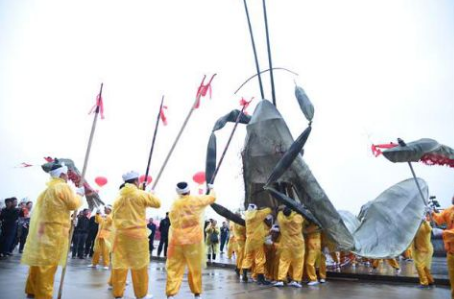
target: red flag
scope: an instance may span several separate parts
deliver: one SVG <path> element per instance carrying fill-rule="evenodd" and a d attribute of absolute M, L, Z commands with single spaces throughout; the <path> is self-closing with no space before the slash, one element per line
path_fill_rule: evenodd
<path fill-rule="evenodd" d="M 212 92 L 211 82 L 216 75 L 217 74 L 214 74 L 206 85 L 204 85 L 204 82 L 206 78 L 206 75 L 204 76 L 202 81 L 197 91 L 196 97 L 198 99 L 196 104 L 194 108 L 197 109 L 199 108 L 200 104 L 200 100 L 201 98 L 206 96 L 207 94 L 207 92 L 209 92 L 209 96 L 211 100 Z"/>
<path fill-rule="evenodd" d="M 26 163 L 25 162 L 21 163 L 18 167 L 19 168 L 25 168 L 33 166 L 32 164 Z"/>
<path fill-rule="evenodd" d="M 104 110 L 102 96 L 98 95 L 97 95 L 96 99 L 96 103 L 95 104 L 91 109 L 89 113 L 90 114 L 94 113 L 96 111 L 97 107 L 99 107 L 99 111 L 101 116 L 101 119 L 104 119 Z"/>
<path fill-rule="evenodd" d="M 372 152 L 375 157 L 377 157 L 382 154 L 382 151 L 379 149 L 388 149 L 393 148 L 397 146 L 399 146 L 398 145 L 391 142 L 390 144 L 382 144 L 376 145 L 372 144 L 371 147 Z"/>
<path fill-rule="evenodd" d="M 44 157 L 44 158 L 48 163 L 49 161 L 49 163 L 54 161 L 54 159 L 49 156 L 48 157 Z"/>
<path fill-rule="evenodd" d="M 240 99 L 240 104 L 243 108 L 244 107 L 243 113 L 246 115 L 248 114 L 247 111 L 246 111 L 251 102 L 253 101 L 254 97 L 250 98 L 252 99 L 248 101 L 246 100 L 242 97 L 241 101 Z"/>
<path fill-rule="evenodd" d="M 160 112 L 160 118 L 164 125 L 166 126 L 168 124 L 166 114 L 165 116 L 164 110 L 166 110 L 169 108 L 166 106 L 162 106 Z"/>

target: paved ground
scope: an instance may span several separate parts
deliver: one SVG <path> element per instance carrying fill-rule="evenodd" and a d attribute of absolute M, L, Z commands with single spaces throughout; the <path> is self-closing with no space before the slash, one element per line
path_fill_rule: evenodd
<path fill-rule="evenodd" d="M 226 298 L 243 299 L 254 297 L 259 298 L 272 298 L 285 299 L 300 298 L 311 299 L 332 298 L 367 299 L 380 298 L 399 299 L 403 298 L 422 299 L 436 298 L 437 299 L 450 298 L 450 290 L 443 286 L 428 290 L 420 290 L 413 284 L 377 283 L 368 283 L 346 280 L 329 280 L 326 284 L 315 287 L 309 287 L 305 286 L 301 289 L 287 288 L 278 289 L 273 287 L 262 287 L 253 283 L 245 284 L 239 282 L 231 269 L 209 267 L 204 272 L 203 277 L 204 295 L 205 299 L 213 298 L 220 299 Z M 64 291 L 63 299 L 79 299 L 83 298 L 112 299 L 111 292 L 107 290 L 107 282 L 110 272 L 105 270 L 86 268 L 88 260 L 70 260 Z M 19 257 L 17 256 L 8 260 L 0 261 L 0 299 L 9 299 L 25 298 L 23 291 L 28 267 L 19 264 Z M 164 263 L 159 261 L 153 261 L 150 265 L 150 291 L 156 299 L 166 298 L 164 293 L 166 277 Z M 176 298 L 192 298 L 185 278 L 181 292 Z M 124 299 L 130 299 L 134 298 L 131 286 L 128 286 Z M 55 289 L 57 289 L 60 275 L 60 270 L 56 277 Z"/>

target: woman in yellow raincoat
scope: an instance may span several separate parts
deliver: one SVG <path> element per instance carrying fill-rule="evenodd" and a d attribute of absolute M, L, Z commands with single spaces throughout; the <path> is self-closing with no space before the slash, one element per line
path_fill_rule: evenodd
<path fill-rule="evenodd" d="M 243 273 L 242 278 L 244 282 L 248 281 L 247 271 L 254 265 L 254 271 L 257 275 L 259 285 L 260 284 L 268 284 L 264 276 L 266 259 L 264 249 L 264 243 L 267 230 L 265 230 L 265 226 L 264 219 L 273 211 L 269 208 L 258 210 L 256 204 L 250 204 L 245 214 L 246 230 L 246 240 L 244 258 L 242 264 L 242 269 Z"/>
<path fill-rule="evenodd" d="M 207 256 L 209 262 L 214 261 L 216 260 L 216 256 L 219 252 L 220 230 L 220 229 L 217 225 L 217 221 L 213 219 L 210 219 L 210 223 L 206 229 L 205 231 L 206 233 L 206 239 L 205 241 L 207 249 Z"/>
<path fill-rule="evenodd" d="M 236 252 L 236 267 L 235 271 L 238 276 L 239 277 L 241 273 L 243 258 L 244 260 L 244 253 L 246 237 L 246 227 L 235 223 L 233 225 L 233 234 L 235 239 L 236 245 L 235 254 Z M 241 217 L 241 213 L 236 213 L 237 215 Z"/>
<path fill-rule="evenodd" d="M 52 179 L 47 185 L 46 190 L 41 193 L 38 198 L 31 219 L 29 233 L 22 258 L 21 262 L 30 266 L 25 291 L 28 298 L 45 299 L 52 299 L 54 278 L 58 265 L 63 266 L 66 264 L 67 255 L 69 247 L 70 212 L 81 206 L 81 197 L 75 194 L 67 183 L 67 167 L 55 163 L 50 172 Z M 78 195 L 84 196 L 83 187 L 77 190 Z"/>
<path fill-rule="evenodd" d="M 215 202 L 215 195 L 211 185 L 207 186 L 211 189 L 209 195 L 197 196 L 190 195 L 190 189 L 187 183 L 181 182 L 177 184 L 176 190 L 179 196 L 174 202 L 171 208 L 169 215 L 171 224 L 170 229 L 170 238 L 168 250 L 166 267 L 167 273 L 166 294 L 168 298 L 173 298 L 179 291 L 185 270 L 186 264 L 189 270 L 188 279 L 189 286 L 196 299 L 199 298 L 202 291 L 202 268 L 204 260 L 203 217 L 203 213 L 206 207 Z"/>
<path fill-rule="evenodd" d="M 311 286 L 317 285 L 319 283 L 316 272 L 316 265 L 317 261 L 320 261 L 321 253 L 322 255 L 321 248 L 321 237 L 320 228 L 316 224 L 312 223 L 306 227 L 305 232 L 306 251 L 305 266 L 306 272 L 309 279 L 308 285 Z"/>
<path fill-rule="evenodd" d="M 111 281 L 113 288 L 113 294 L 115 298 L 123 298 L 128 270 L 131 269 L 131 273 L 135 297 L 140 298 L 152 298 L 152 295 L 147 295 L 148 289 L 148 267 L 150 260 L 148 245 L 148 235 L 146 215 L 146 207 L 159 208 L 161 204 L 160 200 L 151 193 L 139 189 L 139 173 L 132 171 L 123 175 L 123 179 L 125 183 L 124 187 L 120 191 L 120 195 L 114 202 L 112 214 L 112 219 L 115 230 L 114 242 L 112 252 L 112 266 Z"/>
<path fill-rule="evenodd" d="M 110 254 L 112 247 L 111 241 L 109 241 L 111 233 L 112 227 L 112 214 L 111 216 L 112 206 L 107 204 L 105 207 L 105 212 L 106 216 L 102 217 L 99 211 L 95 214 L 95 221 L 99 226 L 98 233 L 95 240 L 94 255 L 93 254 L 92 264 L 87 267 L 96 268 L 102 257 L 103 265 L 105 270 L 109 269 L 110 258 Z"/>

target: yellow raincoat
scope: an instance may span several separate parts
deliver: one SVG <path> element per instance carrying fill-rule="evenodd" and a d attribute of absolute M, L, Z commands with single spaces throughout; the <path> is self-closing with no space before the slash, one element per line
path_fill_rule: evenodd
<path fill-rule="evenodd" d="M 179 291 L 183 277 L 186 265 L 189 267 L 188 281 L 192 294 L 202 294 L 202 269 L 205 259 L 203 225 L 203 213 L 206 207 L 215 202 L 216 197 L 212 189 L 210 194 L 202 196 L 183 195 L 176 199 L 171 208 L 169 215 L 171 224 L 170 229 L 166 268 L 167 270 L 166 296 L 175 296 Z"/>
<path fill-rule="evenodd" d="M 314 224 L 307 225 L 305 238 L 306 244 L 306 257 L 305 266 L 306 272 L 308 277 L 311 282 L 317 281 L 316 268 L 316 261 L 320 261 L 321 255 L 321 233 L 317 230 L 320 230 L 318 226 Z"/>
<path fill-rule="evenodd" d="M 114 202 L 112 213 L 112 219 L 115 230 L 114 244 L 112 250 L 112 275 L 111 279 L 114 297 L 123 297 L 128 269 L 131 269 L 134 291 L 137 298 L 141 298 L 147 295 L 148 289 L 148 271 L 147 267 L 150 261 L 148 246 L 148 236 L 146 214 L 146 207 L 159 208 L 161 205 L 160 200 L 152 194 L 139 189 L 136 185 L 127 183 L 120 191 L 120 195 Z"/>
<path fill-rule="evenodd" d="M 97 265 L 102 257 L 104 266 L 108 266 L 110 261 L 109 254 L 112 249 L 112 245 L 110 241 L 110 237 L 112 228 L 112 218 L 111 214 L 107 215 L 104 219 L 101 215 L 97 214 L 95 216 L 95 222 L 99 224 L 98 233 L 95 240 L 95 244 L 93 257 L 92 264 Z"/>
<path fill-rule="evenodd" d="M 244 258 L 244 254 L 246 237 L 246 227 L 235 223 L 233 225 L 233 234 L 235 239 L 236 245 L 236 250 L 235 248 L 236 256 L 236 268 L 238 269 L 242 269 L 242 263 Z"/>
<path fill-rule="evenodd" d="M 412 250 L 414 257 L 415 266 L 417 270 L 420 280 L 420 284 L 426 286 L 435 283 L 430 271 L 432 260 L 433 251 L 433 246 L 431 242 L 431 234 L 432 228 L 428 221 L 423 221 L 418 231 L 412 244 Z"/>
<path fill-rule="evenodd" d="M 279 272 L 277 280 L 281 281 L 285 281 L 291 265 L 292 271 L 291 277 L 298 282 L 302 280 L 302 273 L 304 265 L 305 245 L 303 235 L 303 230 L 304 218 L 300 215 L 293 211 L 291 213 L 287 218 L 281 210 L 278 215 L 277 219 L 280 230 L 279 263 Z"/>
<path fill-rule="evenodd" d="M 245 215 L 246 227 L 246 240 L 244 258 L 242 264 L 242 269 L 250 269 L 254 263 L 254 272 L 257 274 L 264 274 L 264 267 L 266 260 L 264 249 L 264 241 L 267 231 L 265 228 L 266 224 L 264 223 L 264 219 L 273 211 L 269 208 L 264 208 L 266 209 L 258 210 L 246 211 Z"/>
<path fill-rule="evenodd" d="M 230 232 L 228 245 L 227 250 L 227 255 L 228 259 L 231 259 L 234 251 L 236 254 L 237 249 L 237 245 L 233 231 L 234 223 L 232 222 L 230 222 L 229 227 L 229 232 Z"/>
<path fill-rule="evenodd" d="M 451 297 L 454 299 L 454 205 L 444 210 L 440 213 L 432 213 L 433 220 L 438 224 L 436 225 L 441 225 L 446 224 L 446 229 L 444 230 L 442 235 L 446 251 L 447 251 L 447 263 L 449 276 L 450 280 L 451 290 Z"/>
<path fill-rule="evenodd" d="M 34 295 L 36 299 L 45 299 L 52 298 L 54 276 L 58 265 L 65 266 L 69 247 L 70 211 L 77 209 L 81 204 L 81 198 L 75 194 L 66 182 L 60 178 L 53 178 L 47 185 L 47 189 L 41 193 L 36 202 L 30 223 L 30 227 L 28 236 L 21 262 L 30 266 L 30 270 L 26 285 L 26 293 L 30 295 Z"/>

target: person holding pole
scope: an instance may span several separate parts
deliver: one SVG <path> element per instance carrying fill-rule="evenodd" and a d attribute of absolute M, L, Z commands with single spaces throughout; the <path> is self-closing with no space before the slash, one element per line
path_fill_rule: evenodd
<path fill-rule="evenodd" d="M 93 263 L 87 267 L 96 268 L 102 258 L 104 269 L 107 270 L 109 269 L 110 258 L 109 255 L 111 250 L 111 244 L 109 244 L 109 238 L 111 233 L 112 219 L 111 210 L 112 212 L 112 205 L 106 205 L 104 209 L 106 216 L 102 217 L 99 210 L 97 212 L 95 218 L 95 222 L 99 225 L 99 229 L 95 241 L 94 252 L 92 262 Z"/>
<path fill-rule="evenodd" d="M 454 195 L 452 201 L 453 206 L 443 210 L 441 213 L 432 212 L 431 215 L 433 219 L 437 225 L 441 225 L 446 224 L 446 230 L 435 229 L 434 227 L 433 232 L 435 236 L 442 236 L 447 254 L 447 265 L 451 288 L 451 297 L 454 298 Z"/>
<path fill-rule="evenodd" d="M 216 198 L 211 184 L 207 185 L 210 190 L 209 195 L 195 196 L 190 195 L 190 188 L 186 182 L 179 182 L 176 187 L 176 191 L 179 195 L 173 204 L 170 211 L 170 220 L 172 224 L 170 228 L 170 241 L 168 251 L 166 267 L 167 273 L 166 294 L 167 298 L 172 299 L 179 291 L 185 270 L 186 264 L 189 269 L 188 280 L 191 291 L 196 299 L 200 298 L 202 291 L 202 267 L 204 258 L 203 217 L 203 213 L 206 207 L 215 202 Z"/>
<path fill-rule="evenodd" d="M 146 208 L 160 208 L 161 202 L 156 196 L 151 193 L 139 189 L 139 173 L 132 171 L 123 175 L 125 186 L 121 188 L 119 197 L 115 201 L 113 207 L 112 216 L 113 224 L 116 230 L 115 234 L 114 247 L 112 253 L 112 268 L 111 281 L 113 288 L 113 296 L 116 298 L 122 298 L 125 290 L 127 274 L 130 268 L 135 296 L 139 299 L 152 298 L 148 293 L 148 266 L 150 262 L 150 255 L 148 247 L 148 239 L 146 213 Z"/>
<path fill-rule="evenodd" d="M 52 299 L 53 292 L 54 278 L 58 265 L 65 266 L 69 247 L 69 241 L 68 234 L 71 226 L 70 217 L 70 212 L 75 210 L 82 205 L 81 198 L 84 194 L 83 187 L 77 189 L 77 196 L 67 183 L 68 178 L 67 174 L 68 170 L 66 166 L 59 164 L 54 164 L 50 170 L 51 180 L 47 184 L 47 188 L 40 194 L 37 200 L 34 212 L 31 217 L 29 233 L 22 258 L 21 262 L 30 266 L 28 277 L 26 283 L 25 291 L 27 298 L 44 299 Z"/>

